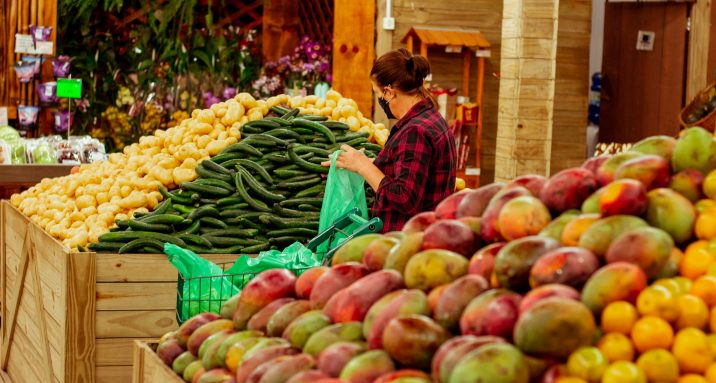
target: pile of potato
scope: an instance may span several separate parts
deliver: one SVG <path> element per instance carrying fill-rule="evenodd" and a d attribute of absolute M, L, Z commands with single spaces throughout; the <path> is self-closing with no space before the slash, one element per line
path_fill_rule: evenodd
<path fill-rule="evenodd" d="M 151 211 L 163 198 L 158 190 L 160 185 L 171 190 L 181 183 L 191 181 L 197 178 L 195 167 L 202 160 L 217 154 L 226 147 L 240 140 L 240 127 L 247 122 L 261 119 L 269 113 L 270 107 L 277 105 L 286 105 L 300 108 L 303 113 L 319 114 L 348 124 L 353 131 L 368 131 L 372 141 L 383 145 L 387 139 L 389 131 L 381 124 L 376 124 L 362 116 L 353 100 L 342 97 L 338 92 L 330 91 L 325 100 L 312 96 L 290 98 L 286 95 L 275 96 L 265 100 L 255 100 L 249 93 L 241 93 L 232 99 L 214 105 L 208 109 L 193 111 L 191 117 L 182 121 L 179 125 L 165 130 L 157 130 L 154 135 L 141 137 L 138 143 L 125 147 L 124 152 L 111 154 L 107 160 L 81 166 L 79 172 L 63 177 L 46 179 L 22 193 L 13 195 L 10 200 L 13 205 L 70 249 L 84 247 L 114 226 L 117 219 L 128 219 L 135 212 Z"/>

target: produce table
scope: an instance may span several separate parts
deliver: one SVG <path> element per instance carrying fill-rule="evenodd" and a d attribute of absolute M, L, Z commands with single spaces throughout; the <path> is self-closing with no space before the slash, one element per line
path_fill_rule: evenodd
<path fill-rule="evenodd" d="M 13 193 L 20 191 L 36 184 L 44 178 L 50 178 L 68 175 L 74 165 L 38 165 L 31 164 L 27 165 L 0 165 L 0 198 L 7 198 Z"/>
<path fill-rule="evenodd" d="M 179 383 L 184 381 L 174 371 L 162 362 L 155 352 L 157 345 L 155 342 L 145 342 L 136 340 L 134 344 L 132 381 L 135 383 L 150 383 L 155 382 L 170 383 L 175 382 Z"/>
<path fill-rule="evenodd" d="M 0 207 L 0 283 L 2 306 L 2 369 L 16 382 L 42 381 L 57 382 L 129 382 L 131 373 L 133 339 L 155 339 L 176 327 L 175 308 L 177 272 L 162 254 L 119 254 L 72 253 L 6 201 L 2 201 Z M 233 261 L 234 255 L 205 257 L 215 263 Z"/>

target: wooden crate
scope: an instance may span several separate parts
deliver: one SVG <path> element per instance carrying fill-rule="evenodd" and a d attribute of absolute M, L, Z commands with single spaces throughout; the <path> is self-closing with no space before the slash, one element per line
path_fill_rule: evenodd
<path fill-rule="evenodd" d="M 132 379 L 132 383 L 178 383 L 185 381 L 181 378 L 159 358 L 155 352 L 157 346 L 157 342 L 146 342 L 134 340 L 134 353 Z"/>
<path fill-rule="evenodd" d="M 2 201 L 0 208 L 0 281 L 2 308 L 2 346 L 0 355 L 1 367 L 16 382 L 42 381 L 64 383 L 97 382 L 126 382 L 130 381 L 134 339 L 155 339 L 176 327 L 175 311 L 177 272 L 162 254 L 122 254 L 72 253 L 6 201 Z M 231 262 L 236 256 L 223 255 L 207 257 L 214 262 Z"/>

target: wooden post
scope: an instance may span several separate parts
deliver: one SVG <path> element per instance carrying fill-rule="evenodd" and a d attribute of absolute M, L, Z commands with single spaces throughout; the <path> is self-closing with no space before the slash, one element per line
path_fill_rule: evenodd
<path fill-rule="evenodd" d="M 426 58 L 428 57 L 428 44 L 424 42 L 421 42 L 420 47 L 420 55 Z"/>
<path fill-rule="evenodd" d="M 689 35 L 686 88 L 686 103 L 688 103 L 704 88 L 708 85 L 709 71 L 714 71 L 714 67 L 709 67 L 709 54 L 711 27 L 711 23 L 716 21 L 711 19 L 713 0 L 698 0 L 692 5 L 691 14 L 691 29 Z"/>
<path fill-rule="evenodd" d="M 407 40 L 407 50 L 412 53 L 413 51 L 413 46 L 414 40 L 413 42 L 413 37 L 414 36 L 410 35 Z"/>
<path fill-rule="evenodd" d="M 464 46 L 463 57 L 463 95 L 469 98 L 469 90 L 470 70 L 472 54 L 472 50 Z"/>
<path fill-rule="evenodd" d="M 507 181 L 524 174 L 547 175 L 563 167 L 574 166 L 584 160 L 586 149 L 586 124 L 588 93 L 588 65 L 578 60 L 582 55 L 588 60 L 591 11 L 591 3 L 578 0 L 551 0 L 539 1 L 505 0 L 503 10 L 502 51 L 495 176 L 496 180 Z M 541 28 L 535 32 L 536 24 Z"/>
<path fill-rule="evenodd" d="M 481 164 L 480 160 L 482 149 L 482 134 L 483 128 L 482 124 L 483 120 L 483 103 L 484 81 L 484 77 L 485 57 L 478 57 L 477 64 L 477 69 L 476 102 L 479 106 L 478 110 L 476 143 L 477 149 L 475 153 L 475 167 L 481 170 Z"/>

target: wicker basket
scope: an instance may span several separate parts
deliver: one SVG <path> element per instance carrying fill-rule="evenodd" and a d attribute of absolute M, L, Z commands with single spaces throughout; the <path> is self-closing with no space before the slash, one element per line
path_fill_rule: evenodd
<path fill-rule="evenodd" d="M 682 110 L 679 116 L 679 123 L 685 128 L 696 126 L 698 126 L 713 132 L 716 127 L 716 108 L 701 119 L 693 123 L 686 123 L 686 117 L 699 105 L 703 105 L 704 102 L 708 101 L 708 95 L 710 91 L 716 87 L 716 81 L 703 90 Z"/>

